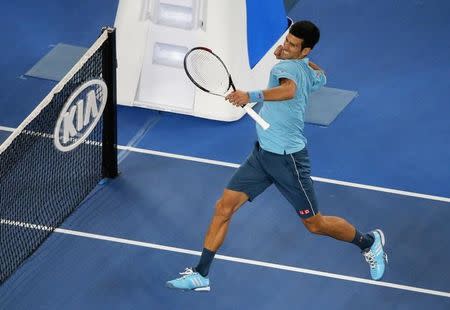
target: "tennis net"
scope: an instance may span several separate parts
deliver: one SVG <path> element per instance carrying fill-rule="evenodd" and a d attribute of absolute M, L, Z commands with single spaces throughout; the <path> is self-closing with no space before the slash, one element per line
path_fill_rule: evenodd
<path fill-rule="evenodd" d="M 114 178 L 117 174 L 116 82 L 115 28 L 103 28 L 100 36 L 79 61 L 52 90 L 22 123 L 0 146 L 0 284 L 5 281 L 77 207 L 103 178 Z"/>

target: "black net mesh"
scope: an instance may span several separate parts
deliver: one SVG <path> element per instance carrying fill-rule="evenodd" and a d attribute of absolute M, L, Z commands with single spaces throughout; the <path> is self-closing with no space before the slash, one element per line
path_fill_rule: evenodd
<path fill-rule="evenodd" d="M 102 79 L 103 61 L 102 52 L 105 47 L 106 41 L 53 98 L 50 102 L 23 130 L 0 155 L 0 283 L 6 280 L 21 264 L 47 237 L 80 203 L 98 183 L 102 176 L 102 132 L 103 116 L 89 135 L 86 141 L 71 151 L 63 152 L 56 149 L 53 139 L 53 132 L 60 113 L 65 103 L 73 92 L 82 84 L 92 79 Z"/>

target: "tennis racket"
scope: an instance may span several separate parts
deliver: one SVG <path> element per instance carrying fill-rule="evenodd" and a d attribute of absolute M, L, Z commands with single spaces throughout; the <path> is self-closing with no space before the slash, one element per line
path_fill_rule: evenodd
<path fill-rule="evenodd" d="M 214 53 L 210 49 L 203 47 L 194 47 L 185 55 L 184 62 L 184 68 L 187 75 L 192 82 L 200 89 L 211 94 L 224 97 L 230 88 L 234 91 L 236 90 L 229 72 L 222 60 Z M 255 120 L 264 130 L 268 129 L 270 125 L 263 119 L 248 105 L 244 105 L 243 107 L 247 114 Z"/>

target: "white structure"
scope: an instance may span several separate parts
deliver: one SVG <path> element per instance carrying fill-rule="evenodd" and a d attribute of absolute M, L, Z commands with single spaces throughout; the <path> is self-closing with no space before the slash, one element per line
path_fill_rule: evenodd
<path fill-rule="evenodd" d="M 285 37 L 278 35 L 266 54 L 251 68 L 248 53 L 248 40 L 247 9 L 250 5 L 259 7 L 261 3 L 276 2 L 277 7 L 282 0 L 247 1 L 243 0 L 120 0 L 115 22 L 117 30 L 117 50 L 118 64 L 117 79 L 119 104 L 142 107 L 225 121 L 238 120 L 244 113 L 243 109 L 234 107 L 222 98 L 205 93 L 194 87 L 185 74 L 183 67 L 183 59 L 186 52 L 192 47 L 203 46 L 210 48 L 220 56 L 228 67 L 237 88 L 248 90 L 266 88 L 269 70 L 276 61 L 272 51 Z M 268 22 L 262 15 L 260 20 Z"/>

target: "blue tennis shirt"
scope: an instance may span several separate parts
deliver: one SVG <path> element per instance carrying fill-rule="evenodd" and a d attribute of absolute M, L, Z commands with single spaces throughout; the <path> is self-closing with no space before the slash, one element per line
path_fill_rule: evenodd
<path fill-rule="evenodd" d="M 284 78 L 294 81 L 296 85 L 296 93 L 293 99 L 281 101 L 264 101 L 263 105 L 259 113 L 261 117 L 267 121 L 270 125 L 269 129 L 264 130 L 258 125 L 256 125 L 258 140 L 261 147 L 267 151 L 278 154 L 289 154 L 297 152 L 301 150 L 306 146 L 307 140 L 304 135 L 304 125 L 305 111 L 310 93 L 325 85 L 326 81 L 326 77 L 323 72 L 314 70 L 308 65 L 309 61 L 307 57 L 299 60 L 282 60 L 272 68 L 269 79 L 268 88 L 276 87 L 280 85 L 279 79 Z"/>

